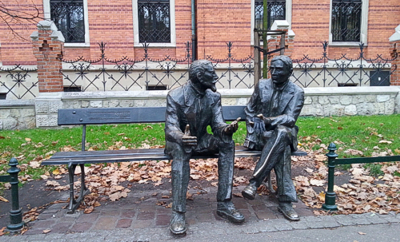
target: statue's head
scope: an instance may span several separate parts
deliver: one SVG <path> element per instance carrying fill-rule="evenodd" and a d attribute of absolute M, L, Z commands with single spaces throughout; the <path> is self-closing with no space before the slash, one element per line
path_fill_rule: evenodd
<path fill-rule="evenodd" d="M 279 56 L 275 56 L 271 61 L 270 72 L 271 70 L 271 78 L 274 83 L 275 84 L 279 86 L 285 84 L 289 79 L 293 71 L 293 66 L 292 61 L 288 56 L 280 55 Z"/>
<path fill-rule="evenodd" d="M 214 68 L 211 62 L 207 60 L 195 60 L 191 65 L 189 71 L 189 78 L 193 83 L 201 85 L 201 87 L 205 90 L 209 88 L 210 89 L 214 92 L 216 91 L 216 87 L 215 85 L 218 79 L 218 77 L 215 72 Z"/>

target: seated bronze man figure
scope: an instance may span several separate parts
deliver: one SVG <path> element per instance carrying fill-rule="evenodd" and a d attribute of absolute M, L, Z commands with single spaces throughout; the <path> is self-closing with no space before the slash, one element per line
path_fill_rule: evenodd
<path fill-rule="evenodd" d="M 250 100 L 245 109 L 247 130 L 247 135 L 244 146 L 250 149 L 257 150 L 263 150 L 260 159 L 257 163 L 249 184 L 242 192 L 243 197 L 253 200 L 255 198 L 256 190 L 269 175 L 271 170 L 274 168 L 276 175 L 278 189 L 279 211 L 288 219 L 294 221 L 299 220 L 299 216 L 294 210 L 292 206 L 292 202 L 297 202 L 296 190 L 291 179 L 291 152 L 297 150 L 297 138 L 298 128 L 295 123 L 300 113 L 304 103 L 304 93 L 303 89 L 288 80 L 291 75 L 293 70 L 293 64 L 289 57 L 281 55 L 277 56 L 272 59 L 270 69 L 272 79 L 261 79 L 256 85 Z"/>
<path fill-rule="evenodd" d="M 217 214 L 233 223 L 240 223 L 244 222 L 244 217 L 240 212 L 236 210 L 234 205 L 231 201 L 232 195 L 234 160 L 235 147 L 232 138 L 233 133 L 238 129 L 237 121 L 232 122 L 230 125 L 226 124 L 222 115 L 221 98 L 220 94 L 216 91 L 216 84 L 218 77 L 211 62 L 204 60 L 199 60 L 192 63 L 189 70 L 189 81 L 182 86 L 170 91 L 167 97 L 167 104 L 165 130 L 166 142 L 165 153 L 173 158 L 171 175 L 172 177 L 172 196 L 173 200 L 172 209 L 173 210 L 170 225 L 170 231 L 174 234 L 184 234 L 187 228 L 185 223 L 186 201 L 187 188 L 190 176 L 190 171 L 189 160 L 193 154 L 212 154 L 219 153 L 218 168 Z M 207 132 L 207 126 L 211 126 L 213 136 Z"/>

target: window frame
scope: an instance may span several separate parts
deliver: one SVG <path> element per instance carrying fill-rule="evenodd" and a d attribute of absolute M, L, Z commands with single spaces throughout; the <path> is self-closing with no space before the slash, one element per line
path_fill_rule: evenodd
<path fill-rule="evenodd" d="M 170 8 L 170 43 L 148 43 L 150 48 L 151 47 L 176 47 L 176 39 L 175 18 L 175 0 L 169 0 Z M 133 25 L 134 41 L 134 47 L 143 47 L 143 42 L 142 44 L 139 40 L 139 26 L 138 5 L 138 0 L 132 0 Z"/>
<path fill-rule="evenodd" d="M 360 41 L 356 42 L 352 41 L 333 41 L 332 32 L 332 6 L 333 0 L 330 0 L 330 9 L 329 30 L 329 46 L 335 46 L 342 47 L 351 46 L 349 47 L 355 46 L 359 46 L 360 43 L 364 43 L 367 47 L 368 22 L 369 0 L 360 0 L 362 1 L 361 14 L 360 35 Z"/>
<path fill-rule="evenodd" d="M 84 19 L 85 29 L 84 27 L 85 34 L 85 38 L 84 36 L 85 42 L 83 43 L 64 43 L 64 46 L 67 47 L 90 47 L 90 42 L 88 14 L 87 0 L 83 0 L 83 7 Z M 51 20 L 51 15 L 50 0 L 43 0 L 43 7 L 44 15 L 44 19 L 52 21 Z"/>
<path fill-rule="evenodd" d="M 251 45 L 254 45 L 254 37 L 255 19 L 255 0 L 251 0 Z M 289 29 L 291 29 L 292 17 L 292 0 L 286 0 L 285 9 L 286 13 L 285 14 L 285 19 L 289 24 Z M 272 25 L 274 23 L 271 23 L 271 27 Z"/>

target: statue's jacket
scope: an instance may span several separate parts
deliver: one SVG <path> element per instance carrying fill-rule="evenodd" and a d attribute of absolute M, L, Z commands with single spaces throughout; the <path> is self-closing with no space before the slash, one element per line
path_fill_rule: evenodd
<path fill-rule="evenodd" d="M 192 83 L 189 81 L 182 86 L 172 90 L 168 93 L 167 98 L 166 120 L 165 124 L 166 146 L 165 151 L 168 155 L 169 148 L 168 143 L 171 142 L 181 144 L 182 138 L 186 125 L 189 124 L 191 136 L 196 136 L 198 141 L 198 147 L 195 149 L 199 151 L 208 147 L 200 147 L 207 144 L 206 140 L 211 137 L 206 130 L 209 124 L 215 137 L 219 137 L 224 140 L 223 130 L 227 125 L 223 119 L 221 103 L 221 95 L 217 92 L 213 92 L 208 88 L 204 93 L 200 93 L 194 88 Z M 227 142 L 231 141 L 231 138 L 226 140 Z"/>
<path fill-rule="evenodd" d="M 272 114 L 271 106 L 274 90 L 274 85 L 271 79 L 261 79 L 256 85 L 253 93 L 245 109 L 247 133 L 246 142 L 257 144 L 255 147 L 262 148 L 265 142 L 264 138 L 269 136 L 265 134 L 262 136 L 255 133 L 253 128 L 249 123 L 251 120 L 253 123 L 255 117 L 259 114 L 263 114 L 264 117 L 272 117 L 276 115 L 285 115 L 285 122 L 281 124 L 291 129 L 292 142 L 291 147 L 293 151 L 297 149 L 297 136 L 298 128 L 295 123 L 300 113 L 304 103 L 304 92 L 302 88 L 289 81 L 283 89 L 278 102 L 279 104 L 277 113 Z M 271 132 L 267 130 L 266 132 Z"/>

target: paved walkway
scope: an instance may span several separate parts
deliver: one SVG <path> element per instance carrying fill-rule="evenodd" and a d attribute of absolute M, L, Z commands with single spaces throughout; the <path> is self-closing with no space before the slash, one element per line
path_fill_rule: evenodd
<path fill-rule="evenodd" d="M 246 216 L 246 222 L 241 225 L 235 225 L 227 222 L 216 215 L 216 187 L 210 187 L 204 190 L 192 190 L 193 200 L 188 200 L 187 215 L 188 231 L 186 236 L 177 237 L 170 234 L 168 227 L 171 212 L 171 208 L 164 207 L 172 202 L 169 191 L 157 190 L 135 193 L 133 189 L 128 197 L 116 202 L 103 203 L 90 214 L 85 214 L 80 211 L 73 214 L 67 214 L 63 208 L 66 204 L 53 204 L 42 212 L 36 221 L 29 223 L 30 229 L 23 235 L 0 237 L 0 241 L 68 241 L 72 240 L 83 241 L 162 241 L 166 240 L 197 241 L 225 241 L 234 239 L 236 241 L 245 241 L 252 238 L 256 239 L 258 234 L 263 234 L 273 240 L 274 235 L 278 241 L 280 232 L 289 242 L 291 237 L 287 237 L 289 231 L 293 234 L 293 238 L 297 238 L 306 231 L 340 229 L 347 227 L 361 233 L 354 233 L 362 239 L 374 237 L 368 236 L 362 237 L 363 233 L 369 233 L 370 229 L 362 230 L 359 226 L 363 225 L 370 226 L 379 226 L 391 224 L 400 225 L 400 217 L 393 213 L 386 215 L 371 214 L 323 216 L 317 217 L 313 215 L 312 210 L 308 208 L 301 202 L 297 203 L 295 208 L 301 217 L 299 222 L 288 222 L 277 210 L 277 201 L 271 196 L 258 196 L 253 202 L 239 197 L 234 197 L 235 206 Z M 244 187 L 238 187 L 234 189 L 234 193 L 239 193 Z M 43 230 L 51 230 L 48 234 L 43 234 Z M 326 238 L 322 236 L 325 241 L 332 241 Z M 322 232 L 314 232 L 320 236 Z M 357 240 L 361 241 L 371 241 L 369 240 Z"/>

